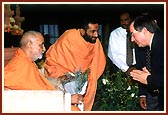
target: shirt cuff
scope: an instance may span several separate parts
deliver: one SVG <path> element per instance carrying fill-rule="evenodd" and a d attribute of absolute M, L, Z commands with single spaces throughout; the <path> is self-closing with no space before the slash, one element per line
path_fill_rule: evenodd
<path fill-rule="evenodd" d="M 144 95 L 140 95 L 142 96 L 138 96 L 141 97 L 147 97 Z"/>

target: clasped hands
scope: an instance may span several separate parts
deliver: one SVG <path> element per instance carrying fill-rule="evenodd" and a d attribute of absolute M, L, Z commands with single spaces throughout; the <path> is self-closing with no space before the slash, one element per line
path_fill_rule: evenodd
<path fill-rule="evenodd" d="M 152 74 L 150 74 L 150 73 L 146 68 L 145 66 L 142 70 L 133 70 L 130 72 L 130 76 L 132 76 L 134 80 L 136 80 L 142 83 L 147 85 L 147 77 Z"/>

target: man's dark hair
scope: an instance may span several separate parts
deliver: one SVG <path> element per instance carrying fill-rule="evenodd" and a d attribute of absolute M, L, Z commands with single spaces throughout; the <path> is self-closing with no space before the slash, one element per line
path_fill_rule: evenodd
<path fill-rule="evenodd" d="M 79 22 L 79 27 L 77 28 L 82 28 L 86 30 L 88 29 L 88 25 L 89 23 L 92 24 L 98 24 L 99 23 L 97 19 L 93 17 L 87 17 L 83 19 L 81 20 L 83 21 Z"/>
<path fill-rule="evenodd" d="M 134 22 L 134 26 L 135 30 L 140 31 L 145 27 L 146 27 L 149 32 L 154 33 L 158 28 L 159 30 L 159 27 L 156 21 L 153 16 L 152 16 L 148 14 L 144 15 L 142 15 L 135 18 Z"/>

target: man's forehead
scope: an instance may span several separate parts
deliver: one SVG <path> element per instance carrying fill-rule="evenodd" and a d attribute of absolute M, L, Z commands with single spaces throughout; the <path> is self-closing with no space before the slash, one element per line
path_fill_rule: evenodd
<path fill-rule="evenodd" d="M 36 38 L 32 41 L 39 43 L 45 42 L 44 41 L 43 37 L 36 36 Z"/>
<path fill-rule="evenodd" d="M 88 24 L 89 29 L 94 29 L 98 28 L 98 23 L 94 24 Z"/>
<path fill-rule="evenodd" d="M 120 20 L 123 20 L 130 19 L 129 14 L 124 14 L 120 16 Z"/>
<path fill-rule="evenodd" d="M 130 25 L 130 31 L 134 31 L 135 30 L 133 24 L 134 26 L 134 22 L 133 21 Z"/>

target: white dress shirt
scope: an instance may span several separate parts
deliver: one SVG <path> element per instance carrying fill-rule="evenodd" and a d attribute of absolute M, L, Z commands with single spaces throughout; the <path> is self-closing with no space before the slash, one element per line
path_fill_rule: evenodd
<path fill-rule="evenodd" d="M 127 40 L 126 36 L 127 34 L 126 29 L 121 28 L 123 27 L 119 27 L 117 28 L 110 33 L 109 41 L 108 50 L 108 56 L 115 65 L 124 72 L 126 72 L 129 67 L 126 62 L 126 38 Z M 135 61 L 135 51 L 133 48 L 133 66 L 136 62 Z"/>

